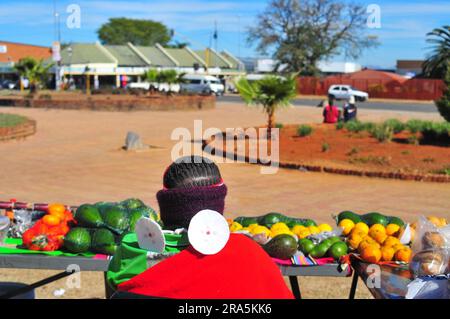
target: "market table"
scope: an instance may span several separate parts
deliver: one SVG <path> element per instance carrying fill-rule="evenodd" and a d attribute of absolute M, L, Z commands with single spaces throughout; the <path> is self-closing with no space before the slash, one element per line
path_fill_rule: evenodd
<path fill-rule="evenodd" d="M 394 266 L 390 265 L 379 265 L 379 274 L 380 276 L 378 280 L 379 285 L 373 285 L 375 276 L 374 268 L 368 268 L 371 264 L 366 263 L 356 259 L 351 261 L 354 269 L 354 275 L 352 281 L 352 286 L 349 299 L 354 299 L 358 278 L 361 278 L 375 299 L 404 299 L 407 292 L 407 285 L 413 280 L 413 276 L 409 270 L 407 265 L 398 265 Z"/>
<path fill-rule="evenodd" d="M 350 266 L 346 270 L 341 269 L 340 265 L 336 263 L 332 264 L 327 264 L 311 266 L 296 266 L 278 265 L 281 271 L 283 276 L 289 277 L 289 280 L 295 299 L 302 299 L 297 276 L 310 276 L 333 277 L 350 277 L 352 274 L 352 270 Z"/>
<path fill-rule="evenodd" d="M 83 257 L 50 256 L 35 254 L 36 255 L 6 254 L 0 254 L 0 268 L 31 269 L 62 270 L 62 272 L 34 283 L 22 288 L 12 291 L 0 296 L 0 299 L 10 298 L 14 296 L 18 295 L 39 287 L 43 286 L 52 282 L 71 275 L 79 271 L 100 271 L 105 273 L 105 293 L 108 298 L 112 293 L 106 281 L 106 273 L 109 263 L 109 259 L 99 259 Z M 76 265 L 77 269 L 72 266 Z"/>

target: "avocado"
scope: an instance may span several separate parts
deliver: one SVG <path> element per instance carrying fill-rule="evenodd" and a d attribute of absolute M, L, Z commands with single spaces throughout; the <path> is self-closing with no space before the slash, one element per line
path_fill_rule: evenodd
<path fill-rule="evenodd" d="M 99 211 L 96 206 L 88 204 L 84 204 L 77 208 L 75 215 L 75 219 L 78 223 L 79 226 L 90 227 L 102 227 L 103 225 L 103 220 L 101 215 Z"/>
<path fill-rule="evenodd" d="M 292 218 L 288 217 L 285 222 L 286 224 L 289 228 L 292 228 L 298 225 L 305 226 L 306 228 L 305 224 L 307 221 L 307 219 L 296 218 Z"/>
<path fill-rule="evenodd" d="M 333 244 L 342 240 L 337 236 L 334 236 L 327 239 Z"/>
<path fill-rule="evenodd" d="M 377 212 L 372 212 L 361 216 L 363 222 L 367 224 L 370 227 L 375 224 L 380 224 L 384 226 L 387 226 L 389 222 L 389 219 L 385 216 Z"/>
<path fill-rule="evenodd" d="M 91 249 L 95 252 L 102 254 L 110 255 L 114 255 L 118 247 L 117 240 L 113 233 L 107 229 L 101 228 L 93 230 L 91 245 Z"/>
<path fill-rule="evenodd" d="M 305 227 L 313 226 L 317 226 L 317 224 L 314 220 L 310 219 L 305 219 L 304 224 Z"/>
<path fill-rule="evenodd" d="M 258 224 L 258 218 L 256 217 L 246 217 L 243 216 L 236 218 L 234 221 L 240 224 L 244 227 L 247 227 L 251 225 L 252 224 Z"/>
<path fill-rule="evenodd" d="M 70 230 L 65 236 L 64 241 L 64 246 L 69 252 L 74 253 L 83 253 L 88 251 L 90 247 L 91 243 L 91 238 L 89 230 L 85 228 L 79 227 L 75 227 Z"/>
<path fill-rule="evenodd" d="M 125 210 L 116 206 L 105 209 L 102 215 L 104 223 L 104 226 L 118 235 L 121 235 L 128 231 L 130 226 L 130 220 L 128 212 Z"/>
<path fill-rule="evenodd" d="M 338 223 L 343 220 L 346 219 L 352 220 L 355 224 L 362 221 L 361 217 L 357 214 L 351 211 L 344 211 L 340 213 L 339 212 L 337 219 L 337 223 Z"/>
<path fill-rule="evenodd" d="M 140 199 L 132 198 L 128 199 L 127 199 L 121 202 L 120 203 L 120 204 L 130 210 L 140 208 L 145 208 L 146 206 Z"/>
<path fill-rule="evenodd" d="M 258 224 L 263 225 L 270 228 L 273 224 L 275 224 L 279 222 L 284 222 L 282 221 L 286 220 L 286 216 L 280 213 L 274 212 L 272 212 L 260 217 L 258 220 Z"/>
<path fill-rule="evenodd" d="M 388 216 L 389 222 L 389 224 L 395 224 L 401 227 L 403 227 L 405 224 L 403 220 L 398 217 L 394 216 L 390 216 L 389 218 Z"/>
<path fill-rule="evenodd" d="M 111 207 L 117 206 L 118 204 L 114 202 L 99 202 L 95 204 L 95 205 L 101 214 L 107 209 Z"/>
<path fill-rule="evenodd" d="M 292 236 L 287 234 L 282 234 L 273 238 L 266 244 L 262 246 L 265 251 L 272 257 L 280 259 L 289 259 L 294 256 L 297 251 L 297 243 L 296 239 Z"/>

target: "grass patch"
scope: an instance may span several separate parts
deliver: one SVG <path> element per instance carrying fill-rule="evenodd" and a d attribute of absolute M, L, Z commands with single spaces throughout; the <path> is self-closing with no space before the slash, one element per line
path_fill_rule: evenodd
<path fill-rule="evenodd" d="M 348 156 L 352 156 L 358 154 L 360 150 L 358 150 L 360 149 L 356 147 L 352 147 L 350 151 L 346 154 Z"/>
<path fill-rule="evenodd" d="M 305 137 L 311 135 L 313 131 L 313 128 L 309 125 L 303 124 L 305 125 L 300 125 L 297 130 L 297 132 L 298 136 L 303 137 Z"/>
<path fill-rule="evenodd" d="M 433 173 L 443 175 L 449 175 L 450 177 L 450 166 L 446 166 L 448 167 L 445 167 L 442 169 L 431 172 Z"/>
<path fill-rule="evenodd" d="M 281 123 L 276 123 L 275 126 L 275 128 L 281 129 L 285 126 Z"/>
<path fill-rule="evenodd" d="M 349 163 L 354 164 L 373 164 L 381 166 L 386 166 L 390 165 L 390 159 L 383 156 L 368 156 L 366 157 L 356 157 L 349 160 Z"/>
<path fill-rule="evenodd" d="M 322 152 L 328 152 L 330 150 L 330 146 L 329 143 L 325 142 L 322 144 Z"/>
<path fill-rule="evenodd" d="M 23 123 L 27 121 L 27 118 L 19 115 L 13 114 L 8 114 L 0 113 L 0 128 L 7 127 L 13 127 Z"/>

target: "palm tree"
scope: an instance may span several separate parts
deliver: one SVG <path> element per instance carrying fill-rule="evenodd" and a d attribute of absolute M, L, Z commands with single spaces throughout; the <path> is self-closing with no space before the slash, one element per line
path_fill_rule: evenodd
<path fill-rule="evenodd" d="M 157 82 L 161 84 L 162 83 L 164 83 L 168 85 L 167 91 L 167 95 L 171 95 L 173 87 L 173 85 L 180 84 L 185 82 L 184 78 L 183 78 L 186 73 L 178 73 L 177 71 L 173 70 L 162 70 L 164 71 L 160 71 L 157 77 Z"/>
<path fill-rule="evenodd" d="M 430 55 L 423 65 L 424 73 L 428 77 L 444 79 L 448 66 L 450 59 L 450 26 L 446 25 L 441 28 L 437 28 L 427 34 L 428 37 L 427 42 L 433 45 L 432 48 L 433 49 Z"/>
<path fill-rule="evenodd" d="M 271 131 L 275 124 L 275 112 L 280 108 L 290 106 L 290 101 L 297 96 L 297 87 L 296 82 L 297 74 L 294 74 L 286 78 L 270 75 L 272 76 L 267 76 L 260 80 L 252 82 L 250 82 L 245 78 L 241 78 L 236 84 L 239 93 L 247 105 L 261 105 L 268 118 L 268 129 L 267 138 L 271 139 Z"/>
<path fill-rule="evenodd" d="M 150 93 L 153 93 L 156 89 L 155 83 L 156 84 L 158 84 L 158 78 L 159 72 L 155 69 L 151 69 L 146 72 L 142 76 L 145 81 L 151 84 L 150 85 L 149 89 Z"/>
<path fill-rule="evenodd" d="M 43 60 L 39 60 L 39 61 L 35 59 L 30 57 L 25 58 L 21 59 L 16 63 L 14 67 L 22 78 L 27 78 L 30 83 L 30 94 L 34 94 L 37 92 L 39 85 L 43 84 L 47 80 L 48 76 L 48 72 L 53 65 L 54 64 L 45 64 Z"/>

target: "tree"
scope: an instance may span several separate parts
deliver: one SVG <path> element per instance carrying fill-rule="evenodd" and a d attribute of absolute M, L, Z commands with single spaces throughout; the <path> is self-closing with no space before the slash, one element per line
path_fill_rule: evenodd
<path fill-rule="evenodd" d="M 108 23 L 102 25 L 97 32 L 99 39 L 103 44 L 122 45 L 129 43 L 129 42 L 135 45 L 150 46 L 158 43 L 165 46 L 171 39 L 171 31 L 162 23 L 150 20 L 139 20 L 124 18 L 111 18 Z"/>
<path fill-rule="evenodd" d="M 149 88 L 151 94 L 152 93 L 157 89 L 156 85 L 158 82 L 158 78 L 159 72 L 155 69 L 150 69 L 143 74 L 143 80 L 151 84 Z"/>
<path fill-rule="evenodd" d="M 21 59 L 16 63 L 14 67 L 22 78 L 27 78 L 29 82 L 30 94 L 35 94 L 37 91 L 39 86 L 46 82 L 48 78 L 49 69 L 54 65 L 52 64 L 45 64 L 43 60 L 37 60 L 31 57 L 26 57 Z"/>
<path fill-rule="evenodd" d="M 169 48 L 182 49 L 189 46 L 191 44 L 188 42 L 182 42 L 176 41 L 173 43 L 167 44 L 166 47 Z"/>
<path fill-rule="evenodd" d="M 446 76 L 450 59 L 450 26 L 448 25 L 441 28 L 437 28 L 427 34 L 427 42 L 433 45 L 433 50 L 427 59 L 424 63 L 423 67 L 425 75 L 432 78 L 437 78 L 442 79 Z"/>
<path fill-rule="evenodd" d="M 267 138 L 270 139 L 272 129 L 275 123 L 275 112 L 280 108 L 289 106 L 292 99 L 296 97 L 297 93 L 297 89 L 296 80 L 297 74 L 294 74 L 286 78 L 272 75 L 269 75 L 258 81 L 250 82 L 245 78 L 241 78 L 236 84 L 239 93 L 247 105 L 261 105 L 268 118 L 268 129 Z"/>
<path fill-rule="evenodd" d="M 445 80 L 445 83 L 447 87 L 443 95 L 439 100 L 435 101 L 435 103 L 442 117 L 444 117 L 447 122 L 450 122 L 450 62 L 447 63 L 447 68 Z"/>
<path fill-rule="evenodd" d="M 367 30 L 365 8 L 355 4 L 348 4 L 334 0 L 272 0 L 264 12 L 258 15 L 254 28 L 250 26 L 248 39 L 249 43 L 257 42 L 257 50 L 264 54 L 274 52 L 273 56 L 278 62 L 279 66 L 284 66 L 284 72 L 299 72 L 303 75 L 314 75 L 318 73 L 317 61 L 341 54 L 351 58 L 358 58 L 364 49 L 378 45 L 376 38 L 365 36 L 364 30 Z"/>

